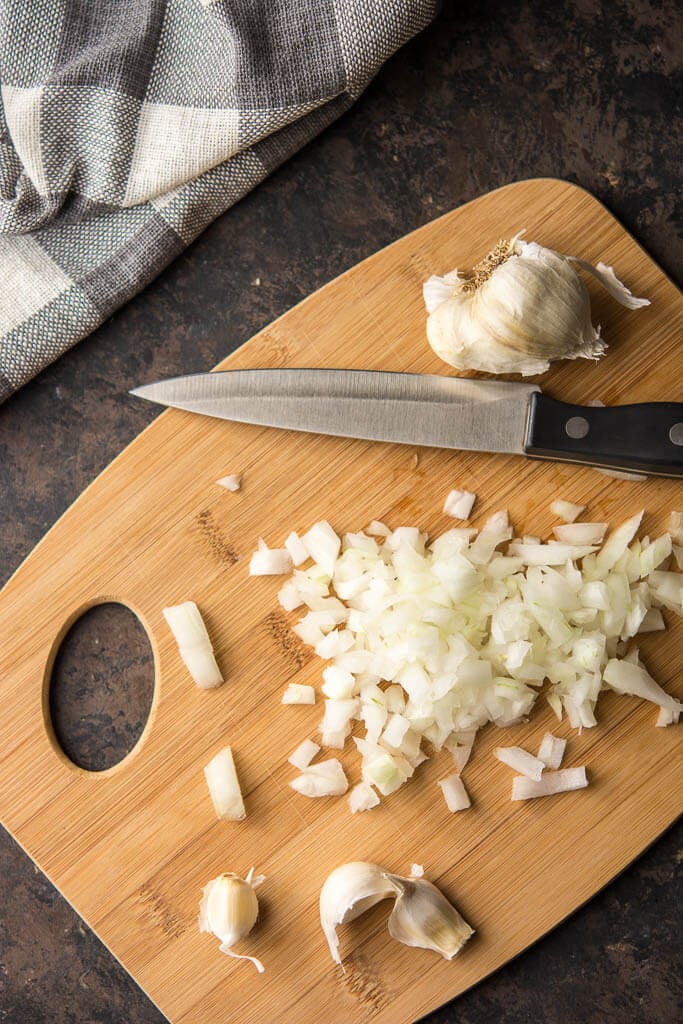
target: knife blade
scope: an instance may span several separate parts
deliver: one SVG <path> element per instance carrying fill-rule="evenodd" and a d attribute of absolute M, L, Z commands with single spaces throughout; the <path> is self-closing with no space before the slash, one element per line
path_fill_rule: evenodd
<path fill-rule="evenodd" d="M 371 440 L 475 451 L 512 453 L 537 458 L 576 463 L 623 471 L 675 477 L 683 476 L 683 403 L 663 402 L 607 407 L 575 406 L 544 396 L 538 385 L 421 374 L 341 369 L 280 368 L 222 371 L 170 378 L 133 389 L 131 394 L 163 405 L 205 415 L 266 426 Z"/>

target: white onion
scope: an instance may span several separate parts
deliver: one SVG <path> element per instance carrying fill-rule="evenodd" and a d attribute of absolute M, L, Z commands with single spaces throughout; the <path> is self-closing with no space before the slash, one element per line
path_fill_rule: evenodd
<path fill-rule="evenodd" d="M 320 745 L 309 739 L 306 739 L 296 748 L 288 759 L 292 765 L 302 771 L 308 767 L 313 759 L 320 751 Z"/>
<path fill-rule="evenodd" d="M 325 716 L 320 724 L 323 746 L 344 749 L 351 734 L 360 755 L 362 781 L 385 797 L 400 787 L 429 755 L 446 747 L 460 772 L 467 761 L 477 729 L 489 722 L 505 727 L 525 720 L 546 680 L 545 696 L 560 721 L 565 715 L 573 729 L 595 726 L 598 696 L 605 687 L 633 693 L 675 709 L 681 705 L 659 690 L 638 661 L 624 661 L 624 643 L 641 632 L 664 628 L 661 606 L 680 613 L 681 575 L 667 570 L 672 549 L 669 535 L 635 540 L 641 513 L 612 530 L 601 546 L 604 524 L 578 523 L 555 527 L 556 540 L 524 536 L 515 539 L 506 510 L 490 516 L 481 530 L 454 527 L 432 541 L 418 527 L 401 525 L 392 531 L 376 521 L 370 530 L 337 536 L 325 520 L 304 535 L 312 564 L 295 570 L 280 594 L 287 606 L 303 605 L 305 612 L 292 629 L 327 662 L 322 672 Z M 535 776 L 561 762 L 560 739 L 536 758 L 524 751 L 525 765 Z"/>
<path fill-rule="evenodd" d="M 195 683 L 202 689 L 216 688 L 224 681 L 215 659 L 211 642 L 200 612 L 196 604 L 190 600 L 178 605 L 164 608 L 163 613 L 176 641 L 180 655 Z"/>
<path fill-rule="evenodd" d="M 351 789 L 348 799 L 350 809 L 352 813 L 360 812 L 371 809 L 380 803 L 380 798 L 372 787 L 368 784 L 364 782 L 360 782 Z"/>
<path fill-rule="evenodd" d="M 545 733 L 538 751 L 538 759 L 543 762 L 548 769 L 555 770 L 560 768 L 566 746 L 566 740 L 556 737 L 550 733 Z"/>
<path fill-rule="evenodd" d="M 678 511 L 672 511 L 670 515 L 667 530 L 671 537 L 673 542 L 678 545 L 683 545 L 683 513 Z"/>
<path fill-rule="evenodd" d="M 608 523 L 589 523 L 571 523 L 553 528 L 553 532 L 558 540 L 572 545 L 592 545 L 601 544 L 608 527 Z"/>
<path fill-rule="evenodd" d="M 518 776 L 513 779 L 511 800 L 516 801 L 557 794 L 563 792 L 584 788 L 588 785 L 585 766 L 544 773 L 539 782 L 524 776 Z"/>
<path fill-rule="evenodd" d="M 290 786 L 301 794 L 312 798 L 341 795 L 347 791 L 348 783 L 345 773 L 338 759 L 332 758 L 309 766 L 298 776 L 290 782 Z"/>
<path fill-rule="evenodd" d="M 444 513 L 456 519 L 467 520 L 470 515 L 476 499 L 476 494 L 467 491 L 454 489 L 449 492 L 445 501 L 443 508 Z"/>
<path fill-rule="evenodd" d="M 204 769 L 204 773 L 216 814 L 220 819 L 235 820 L 242 820 L 247 816 L 235 767 L 231 747 L 226 747 L 213 757 Z"/>
<path fill-rule="evenodd" d="M 460 775 L 454 774 L 438 782 L 442 792 L 449 811 L 454 812 L 466 809 L 471 806 L 471 801 Z"/>
<path fill-rule="evenodd" d="M 283 694 L 281 704 L 300 705 L 310 705 L 315 704 L 316 698 L 315 688 L 311 685 L 304 684 L 290 683 L 287 686 Z"/>
<path fill-rule="evenodd" d="M 498 747 L 494 749 L 494 756 L 499 760 L 523 775 L 536 781 L 540 780 L 545 766 L 544 762 L 530 754 L 518 746 L 512 747 Z"/>
<path fill-rule="evenodd" d="M 285 540 L 284 545 L 290 556 L 294 566 L 298 566 L 304 563 L 308 558 L 308 552 L 301 539 L 295 531 L 292 531 Z"/>
<path fill-rule="evenodd" d="M 252 554 L 249 566 L 249 572 L 250 576 L 267 575 L 278 575 L 288 573 L 292 568 L 292 559 L 287 549 L 270 549 L 260 537 L 257 551 Z"/>
<path fill-rule="evenodd" d="M 566 523 L 571 523 L 584 511 L 586 506 L 577 504 L 564 500 L 556 500 L 551 503 L 550 508 L 551 512 Z"/>
<path fill-rule="evenodd" d="M 241 477 L 236 474 L 230 474 L 218 480 L 217 484 L 232 492 L 239 491 L 241 486 Z"/>

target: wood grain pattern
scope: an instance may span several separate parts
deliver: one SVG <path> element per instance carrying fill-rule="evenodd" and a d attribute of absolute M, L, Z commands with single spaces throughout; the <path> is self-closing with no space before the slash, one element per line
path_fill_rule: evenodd
<path fill-rule="evenodd" d="M 292 433 L 207 419 L 173 410 L 164 413 L 94 482 L 45 537 L 0 594 L 0 819 L 173 1022 L 262 1022 L 277 1008 L 277 1021 L 319 1021 L 322 1007 L 333 1004 L 336 1022 L 410 1022 L 475 983 L 555 925 L 630 862 L 680 812 L 678 729 L 653 729 L 656 710 L 636 700 L 604 695 L 598 727 L 577 736 L 539 701 L 529 723 L 505 730 L 485 729 L 465 777 L 475 805 L 466 813 L 449 816 L 435 782 L 451 770 L 447 753 L 422 765 L 416 778 L 370 813 L 350 816 L 345 799 L 310 801 L 290 791 L 288 755 L 303 738 L 315 735 L 321 707 L 280 708 L 280 695 L 286 683 L 317 681 L 322 666 L 294 637 L 275 597 L 281 580 L 248 578 L 248 560 L 260 535 L 271 545 L 325 517 L 342 533 L 381 517 L 391 525 L 418 524 L 434 536 L 450 525 L 441 511 L 446 490 L 462 484 L 479 495 L 474 525 L 504 506 L 519 530 L 547 536 L 553 521 L 547 505 L 557 495 L 589 506 L 592 518 L 614 524 L 644 506 L 643 533 L 663 530 L 670 509 L 681 506 L 681 486 L 673 481 L 618 482 L 593 471 L 505 456 L 459 453 Z M 528 239 L 613 265 L 629 286 L 653 300 L 645 311 L 624 311 L 589 281 L 595 316 L 611 346 L 602 362 L 559 365 L 543 377 L 544 392 L 571 401 L 681 400 L 680 295 L 654 263 L 592 196 L 565 182 L 538 180 L 508 186 L 448 214 L 358 265 L 261 332 L 220 367 L 338 366 L 434 373 L 446 371 L 426 344 L 420 284 L 428 274 L 474 264 L 497 239 L 526 227 Z M 62 637 L 85 608 L 104 600 L 121 600 L 138 615 L 151 637 L 157 681 L 150 719 L 135 749 L 118 766 L 97 774 L 78 769 L 62 754 L 50 728 L 48 701 L 51 666 Z M 341 932 L 346 971 L 333 967 L 318 924 L 317 903 L 321 883 L 332 868 L 347 859 L 374 859 L 403 874 L 417 860 L 453 899 L 478 934 L 453 963 L 389 940 L 382 905 Z M 243 948 L 264 960 L 266 975 L 220 955 L 213 940 L 196 929 L 200 887 L 224 869 L 245 873 L 252 864 L 268 878 L 260 892 L 263 919 Z M 510 803 L 511 771 L 492 758 L 492 746 L 516 742 L 533 750 L 548 727 L 569 738 L 567 765 L 587 764 L 592 785 L 585 791 L 522 804 Z M 199 603 L 228 683 L 203 693 L 190 683 L 161 614 L 163 606 L 191 598 Z M 216 822 L 205 785 L 202 767 L 227 742 L 233 746 L 249 817 L 242 823 Z M 680 692 L 681 624 L 668 615 L 669 631 L 642 639 L 642 657 L 665 689 Z M 213 483 L 228 472 L 243 473 L 243 491 L 231 495 Z M 354 782 L 359 769 L 350 749 L 340 755 Z"/>

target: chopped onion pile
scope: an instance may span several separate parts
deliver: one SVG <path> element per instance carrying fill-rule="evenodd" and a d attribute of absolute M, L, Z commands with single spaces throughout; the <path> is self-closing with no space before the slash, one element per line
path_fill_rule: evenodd
<path fill-rule="evenodd" d="M 534 537 L 515 537 L 506 511 L 493 514 L 480 530 L 454 527 L 432 541 L 415 526 L 390 529 L 376 520 L 366 531 L 338 536 L 327 521 L 318 523 L 284 550 L 295 561 L 299 540 L 312 562 L 295 569 L 278 596 L 285 610 L 300 610 L 294 632 L 328 662 L 323 672 L 324 717 L 320 726 L 323 746 L 338 750 L 353 741 L 360 755 L 363 788 L 352 790 L 352 809 L 361 810 L 372 805 L 367 786 L 385 797 L 401 787 L 430 752 L 448 748 L 459 771 L 467 760 L 477 730 L 490 721 L 503 728 L 526 719 L 546 681 L 546 698 L 560 721 L 565 714 L 573 728 L 593 727 L 599 693 L 607 688 L 653 701 L 667 713 L 657 721 L 675 720 L 682 706 L 653 681 L 628 643 L 636 634 L 665 628 L 661 608 L 683 614 L 683 574 L 668 570 L 672 554 L 671 535 L 636 539 L 642 512 L 619 525 L 603 543 L 604 523 L 578 523 L 554 528 L 558 536 L 546 542 Z M 319 776 L 296 782 L 301 792 L 347 790 L 341 767 L 325 790 Z M 570 521 L 582 508 L 555 504 L 555 511 Z M 554 764 L 557 750 L 543 752 Z M 528 780 L 543 788 L 546 777 Z"/>

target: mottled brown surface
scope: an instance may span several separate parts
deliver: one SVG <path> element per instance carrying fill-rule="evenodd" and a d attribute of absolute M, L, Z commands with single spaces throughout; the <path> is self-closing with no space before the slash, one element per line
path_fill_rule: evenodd
<path fill-rule="evenodd" d="M 531 2 L 446 4 L 436 24 L 391 60 L 352 111 L 210 229 L 145 292 L 0 409 L 0 582 L 4 581 L 83 488 L 157 413 L 152 407 L 127 397 L 128 388 L 159 377 L 208 368 L 290 306 L 368 254 L 453 207 L 497 186 L 525 177 L 554 176 L 580 183 L 604 202 L 669 274 L 675 277 L 683 248 L 675 228 L 680 181 L 677 91 L 680 86 L 681 26 L 673 0 L 608 4 Z M 680 827 L 671 831 L 595 899 L 525 954 L 452 1004 L 429 1017 L 429 1023 L 572 1024 L 671 1024 L 678 1019 L 677 876 Z M 162 1022 L 160 1014 L 8 836 L 0 830 L 0 1021 L 9 1024 Z M 101 655 L 77 639 L 63 661 L 58 717 L 78 759 L 99 768 L 123 755 L 142 729 L 151 671 L 144 637 L 103 610 L 94 615 L 90 641 L 110 637 Z"/>

